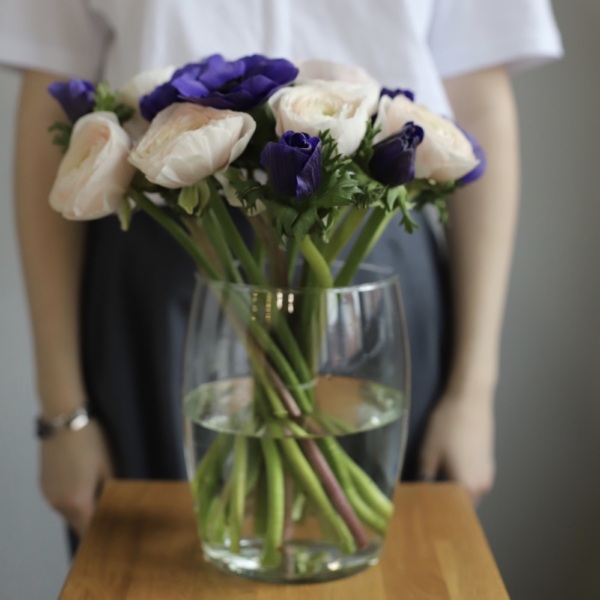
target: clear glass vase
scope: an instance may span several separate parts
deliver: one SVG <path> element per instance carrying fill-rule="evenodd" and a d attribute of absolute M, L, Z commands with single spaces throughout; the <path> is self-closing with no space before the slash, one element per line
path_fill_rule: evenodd
<path fill-rule="evenodd" d="M 408 418 L 408 348 L 398 280 L 382 269 L 363 265 L 351 287 L 328 289 L 269 289 L 197 279 L 188 330 L 184 374 L 185 451 L 203 553 L 208 561 L 224 570 L 255 579 L 277 582 L 322 581 L 346 576 L 376 563 L 393 509 L 391 501 L 402 463 Z"/>

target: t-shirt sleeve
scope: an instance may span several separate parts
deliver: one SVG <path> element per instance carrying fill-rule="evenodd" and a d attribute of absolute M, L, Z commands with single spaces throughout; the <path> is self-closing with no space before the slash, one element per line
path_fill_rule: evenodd
<path fill-rule="evenodd" d="M 436 0 L 430 35 L 430 45 L 433 56 L 441 76 L 447 78 L 494 66 L 505 65 L 513 72 L 549 61 L 562 56 L 562 43 L 549 0 Z"/>
<path fill-rule="evenodd" d="M 63 75 L 93 80 L 97 80 L 100 76 L 105 53 L 110 37 L 110 31 L 102 18 L 90 9 L 87 0 L 0 0 L 0 65 L 41 70 Z"/>

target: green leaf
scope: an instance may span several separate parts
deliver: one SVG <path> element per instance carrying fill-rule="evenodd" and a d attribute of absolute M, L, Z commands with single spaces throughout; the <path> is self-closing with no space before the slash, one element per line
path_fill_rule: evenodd
<path fill-rule="evenodd" d="M 368 165 L 373 155 L 374 137 L 381 131 L 381 127 L 374 128 L 372 121 L 369 119 L 367 123 L 367 130 L 355 155 L 355 160 L 362 170 L 368 173 L 369 172 Z"/>
<path fill-rule="evenodd" d="M 177 202 L 178 206 L 182 208 L 188 215 L 194 214 L 195 210 L 198 205 L 200 200 L 199 195 L 198 187 L 196 185 L 192 185 L 182 188 L 180 191 Z"/>
<path fill-rule="evenodd" d="M 181 189 L 177 199 L 177 206 L 183 210 L 188 215 L 192 215 L 201 216 L 204 210 L 210 202 L 211 196 L 210 187 L 206 180 L 203 180 L 193 185 Z"/>
<path fill-rule="evenodd" d="M 230 167 L 224 173 L 224 175 L 235 192 L 242 205 L 249 211 L 253 211 L 256 207 L 257 202 L 264 199 L 269 196 L 269 186 L 266 186 L 253 179 L 248 179 L 241 169 Z"/>
<path fill-rule="evenodd" d="M 317 210 L 314 208 L 303 212 L 299 214 L 299 215 L 292 225 L 293 234 L 301 239 L 302 238 L 307 235 L 317 220 L 318 216 Z"/>
<path fill-rule="evenodd" d="M 96 91 L 94 95 L 95 105 L 94 110 L 95 112 L 102 111 L 111 112 L 115 114 L 122 125 L 134 115 L 135 109 L 123 103 L 117 101 L 115 93 L 110 88 L 106 82 L 102 82 L 96 87 Z"/>
<path fill-rule="evenodd" d="M 123 124 L 132 118 L 135 112 L 135 109 L 123 103 L 117 103 L 115 106 L 114 111 L 121 125 Z"/>
<path fill-rule="evenodd" d="M 418 223 L 411 217 L 411 212 L 414 207 L 414 203 L 410 199 L 407 188 L 404 186 L 400 186 L 393 189 L 397 192 L 396 202 L 396 206 L 400 209 L 402 216 L 400 223 L 408 233 L 413 233 L 418 227 Z"/>
<path fill-rule="evenodd" d="M 52 143 L 60 148 L 63 154 L 69 149 L 73 126 L 69 124 L 60 122 L 56 122 L 49 127 L 48 131 L 53 134 Z"/>
<path fill-rule="evenodd" d="M 133 214 L 133 209 L 132 202 L 127 195 L 126 195 L 120 203 L 117 210 L 117 214 L 120 224 L 121 230 L 125 232 L 129 230 L 130 225 Z"/>
<path fill-rule="evenodd" d="M 433 205 L 437 209 L 440 220 L 445 223 L 448 219 L 448 213 L 446 201 L 456 190 L 459 186 L 455 181 L 439 183 L 432 180 L 417 180 L 409 184 L 410 193 L 414 198 L 414 202 L 416 210 L 421 210 L 427 205 Z"/>
<path fill-rule="evenodd" d="M 294 237 L 293 225 L 299 215 L 299 211 L 295 208 L 291 206 L 280 204 L 275 202 L 267 201 L 267 203 L 272 213 L 275 227 L 279 237 L 282 238 L 284 234 L 289 237 Z"/>

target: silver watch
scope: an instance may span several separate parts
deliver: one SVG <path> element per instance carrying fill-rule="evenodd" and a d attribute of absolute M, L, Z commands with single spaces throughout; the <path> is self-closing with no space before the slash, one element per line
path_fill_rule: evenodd
<path fill-rule="evenodd" d="M 87 408 L 81 407 L 69 413 L 63 414 L 58 416 L 53 419 L 47 420 L 39 416 L 36 420 L 36 434 L 39 439 L 47 439 L 59 430 L 77 431 L 82 429 L 89 423 L 92 416 Z"/>

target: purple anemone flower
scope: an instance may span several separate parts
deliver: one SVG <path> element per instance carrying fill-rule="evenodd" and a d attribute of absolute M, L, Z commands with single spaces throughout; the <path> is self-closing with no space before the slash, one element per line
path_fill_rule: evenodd
<path fill-rule="evenodd" d="M 369 163 L 369 170 L 372 177 L 384 185 L 397 186 L 405 184 L 414 178 L 416 148 L 422 141 L 424 137 L 424 130 L 413 122 L 407 122 L 400 131 L 379 142 L 373 146 L 373 155 Z"/>
<path fill-rule="evenodd" d="M 294 198 L 299 201 L 303 201 L 313 194 L 320 186 L 322 175 L 322 147 L 321 140 L 317 137 L 312 137 L 305 133 L 288 131 L 283 134 L 278 142 L 270 142 L 266 144 L 261 154 L 260 160 L 261 164 L 268 174 L 269 180 L 276 192 L 282 196 Z"/>
<path fill-rule="evenodd" d="M 74 123 L 81 117 L 93 111 L 95 106 L 95 98 L 94 100 L 95 89 L 94 85 L 89 81 L 77 79 L 71 79 L 67 82 L 58 81 L 51 84 L 48 88 L 48 92 L 58 101 L 69 120 Z"/>
<path fill-rule="evenodd" d="M 474 135 L 457 125 L 461 131 L 468 139 L 472 146 L 475 157 L 479 160 L 478 165 L 468 173 L 458 180 L 458 185 L 466 185 L 473 182 L 481 177 L 486 170 L 487 162 L 485 152 Z"/>
<path fill-rule="evenodd" d="M 190 63 L 177 70 L 168 82 L 163 84 L 140 100 L 141 115 L 149 121 L 159 112 L 174 102 L 189 102 L 220 109 L 247 111 L 263 103 L 279 88 L 294 81 L 299 71 L 291 62 L 284 59 L 271 59 L 257 54 L 230 61 L 225 60 L 220 54 L 214 54 L 197 63 Z"/>
<path fill-rule="evenodd" d="M 406 97 L 411 101 L 414 102 L 415 98 L 415 95 L 413 91 L 398 88 L 394 89 L 387 88 L 383 87 L 380 93 L 380 97 L 384 96 L 388 96 L 392 99 L 399 95 L 402 95 Z"/>

